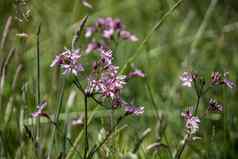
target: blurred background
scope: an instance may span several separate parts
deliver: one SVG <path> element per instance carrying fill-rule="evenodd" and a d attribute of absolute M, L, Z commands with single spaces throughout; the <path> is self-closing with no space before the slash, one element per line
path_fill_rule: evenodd
<path fill-rule="evenodd" d="M 209 80 L 212 71 L 229 72 L 232 80 L 237 81 L 238 67 L 238 0 L 184 0 L 173 13 L 169 15 L 161 27 L 155 31 L 150 39 L 144 46 L 133 63 L 133 67 L 143 70 L 147 78 L 142 79 L 134 79 L 130 81 L 123 93 L 124 99 L 145 107 L 145 112 L 142 116 L 126 118 L 120 126 L 120 131 L 114 137 L 112 146 L 105 145 L 102 152 L 95 158 L 133 158 L 148 159 L 171 158 L 171 154 L 174 154 L 184 135 L 184 125 L 179 113 L 196 103 L 196 96 L 194 90 L 180 86 L 179 77 L 183 71 L 194 71 L 199 73 Z M 129 57 L 133 56 L 137 48 L 144 38 L 168 10 L 174 6 L 176 0 L 94 0 L 88 1 L 94 8 L 86 8 L 80 0 L 60 0 L 56 1 L 50 0 L 35 1 L 31 0 L 0 0 L 0 75 L 1 79 L 0 92 L 0 158 L 36 158 L 34 151 L 34 145 L 26 131 L 26 127 L 33 132 L 35 123 L 31 121 L 31 114 L 36 108 L 36 43 L 38 27 L 41 23 L 40 42 L 40 69 L 41 75 L 40 80 L 41 98 L 48 101 L 47 112 L 53 116 L 57 110 L 62 79 L 58 70 L 49 67 L 55 55 L 63 51 L 64 47 L 70 47 L 74 33 L 79 27 L 80 20 L 86 15 L 90 15 L 86 25 L 94 23 L 97 18 L 104 17 L 120 18 L 129 31 L 138 36 L 139 42 L 131 43 L 119 41 L 115 56 L 115 63 L 120 66 L 124 65 Z M 237 158 L 238 142 L 238 124 L 237 89 L 230 90 L 222 87 L 209 92 L 202 100 L 200 107 L 200 113 L 205 111 L 210 97 L 214 97 L 224 105 L 224 112 L 220 114 L 210 114 L 201 118 L 201 127 L 197 136 L 202 138 L 190 144 L 183 154 L 182 158 L 217 158 Z M 64 149 L 66 153 L 70 148 L 69 144 L 64 145 L 65 141 L 61 134 L 70 137 L 74 143 L 83 126 L 72 126 L 68 124 L 70 120 L 80 115 L 83 111 L 83 100 L 82 96 L 72 83 L 72 79 L 68 78 L 63 96 L 63 108 L 60 114 L 60 129 L 62 133 L 57 134 L 53 143 L 52 158 L 57 158 Z M 108 125 L 107 111 L 90 101 L 90 112 L 93 118 L 89 125 L 90 142 L 99 142 L 107 129 Z M 52 127 L 46 120 L 42 119 L 40 141 L 46 155 L 50 146 L 52 131 Z M 136 153 L 132 152 L 145 130 L 151 130 L 145 138 Z M 85 47 L 87 40 L 83 39 L 76 44 L 80 47 Z M 161 143 L 154 149 L 148 151 L 148 146 L 154 143 Z M 110 148 L 113 149 L 113 156 L 107 157 Z M 77 158 L 76 152 L 72 158 Z M 115 116 L 122 113 L 119 111 Z"/>

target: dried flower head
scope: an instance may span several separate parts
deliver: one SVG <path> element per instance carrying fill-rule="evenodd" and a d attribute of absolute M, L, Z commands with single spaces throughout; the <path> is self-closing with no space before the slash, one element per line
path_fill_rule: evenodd
<path fill-rule="evenodd" d="M 212 99 L 209 100 L 208 111 L 211 112 L 223 112 L 223 105 L 218 103 L 216 100 Z"/>

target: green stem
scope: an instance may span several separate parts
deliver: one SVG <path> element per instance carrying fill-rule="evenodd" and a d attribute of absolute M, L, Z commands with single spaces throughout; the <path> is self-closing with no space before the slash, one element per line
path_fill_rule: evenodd
<path fill-rule="evenodd" d="M 85 115 L 84 130 L 85 131 L 84 134 L 85 134 L 84 138 L 85 142 L 84 153 L 84 159 L 88 158 L 87 157 L 88 147 L 88 128 L 87 123 L 88 119 L 88 115 L 87 108 L 88 110 L 87 105 L 87 97 L 88 99 L 87 94 L 84 98 L 85 111 Z"/>
<path fill-rule="evenodd" d="M 103 141 L 96 146 L 96 145 L 92 148 L 87 158 L 85 159 L 91 159 L 94 155 L 105 143 L 115 131 L 117 127 L 124 118 L 130 114 L 126 113 L 124 115 L 119 117 L 115 125 L 113 126 L 112 131 L 109 132 L 106 136 Z"/>
<path fill-rule="evenodd" d="M 37 57 L 36 70 L 37 75 L 36 78 L 36 98 L 37 106 L 40 102 L 40 37 L 41 27 L 41 23 L 38 28 L 37 35 L 37 46 L 36 50 L 37 48 L 36 53 Z M 36 134 L 36 142 L 38 142 L 40 137 L 40 118 L 37 119 Z M 38 151 L 38 156 L 39 156 L 41 152 L 40 147 L 38 147 L 37 153 Z"/>

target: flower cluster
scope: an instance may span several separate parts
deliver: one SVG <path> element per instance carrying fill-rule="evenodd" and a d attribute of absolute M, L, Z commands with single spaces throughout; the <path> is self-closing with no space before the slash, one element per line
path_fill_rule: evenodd
<path fill-rule="evenodd" d="M 182 113 L 183 118 L 184 116 L 185 122 L 185 126 L 188 132 L 188 133 L 193 134 L 199 129 L 200 119 L 196 116 L 192 116 L 197 114 L 198 112 L 199 103 L 202 96 L 204 96 L 213 86 L 217 86 L 224 85 L 229 88 L 234 88 L 236 84 L 232 81 L 228 79 L 228 72 L 227 72 L 222 75 L 221 73 L 217 72 L 213 72 L 209 81 L 206 81 L 203 77 L 191 72 L 184 72 L 180 77 L 181 83 L 182 81 L 182 86 L 190 87 L 194 86 L 198 100 L 196 106 L 192 108 L 195 111 L 187 111 Z M 223 112 L 223 105 L 218 103 L 216 100 L 212 99 L 209 100 L 208 108 L 208 112 Z"/>
<path fill-rule="evenodd" d="M 67 74 L 71 73 L 75 75 L 77 75 L 82 71 L 84 71 L 83 65 L 79 63 L 79 60 L 81 56 L 78 49 L 73 51 L 67 49 L 59 55 L 57 55 L 50 66 L 50 67 L 59 66 L 64 70 L 63 74 Z"/>
<path fill-rule="evenodd" d="M 235 83 L 232 81 L 228 79 L 228 74 L 230 73 L 226 72 L 224 73 L 222 77 L 221 73 L 217 72 L 213 72 L 211 76 L 211 84 L 214 85 L 224 85 L 230 88 L 234 88 L 235 87 Z"/>
<path fill-rule="evenodd" d="M 86 37 L 88 38 L 93 36 L 93 34 L 97 32 L 101 34 L 103 38 L 107 39 L 111 39 L 115 36 L 116 36 L 124 40 L 128 40 L 129 41 L 134 42 L 138 41 L 138 38 L 133 34 L 126 30 L 124 26 L 119 19 L 114 19 L 110 17 L 105 17 L 107 18 L 99 18 L 93 25 L 86 28 L 85 38 Z"/>
<path fill-rule="evenodd" d="M 197 132 L 199 128 L 200 120 L 197 116 L 193 116 L 191 111 L 187 110 L 187 111 L 181 113 L 181 115 L 184 119 L 185 121 L 185 125 L 187 132 L 187 133 L 191 135 L 196 133 Z"/>
<path fill-rule="evenodd" d="M 139 70 L 129 73 L 128 76 L 122 75 L 119 74 L 119 67 L 113 64 L 113 55 L 111 51 L 108 46 L 104 44 L 106 39 L 110 40 L 116 35 L 122 39 L 125 39 L 131 41 L 137 41 L 137 37 L 129 32 L 125 30 L 125 28 L 119 19 L 113 19 L 109 17 L 107 18 L 102 18 L 98 19 L 94 25 L 86 28 L 85 36 L 89 38 L 93 36 L 94 33 L 98 32 L 103 38 L 104 43 L 97 42 L 93 39 L 91 43 L 88 44 L 85 52 L 89 57 L 89 53 L 94 51 L 100 55 L 98 59 L 92 63 L 91 73 L 86 77 L 88 85 L 84 91 L 85 95 L 90 96 L 95 96 L 104 102 L 104 100 L 111 101 L 113 107 L 116 108 L 120 106 L 124 108 L 127 113 L 138 115 L 143 113 L 143 108 L 137 107 L 130 104 L 121 99 L 121 91 L 124 87 L 128 78 L 135 77 L 144 77 L 143 72 Z M 67 74 L 70 73 L 78 76 L 81 71 L 85 71 L 83 65 L 79 63 L 81 57 L 80 53 L 78 48 L 78 50 L 67 50 L 56 57 L 51 66 L 60 66 L 64 70 L 63 74 Z M 110 42 L 111 41 L 107 41 L 107 45 Z"/>
<path fill-rule="evenodd" d="M 88 85 L 86 91 L 89 94 L 100 94 L 100 95 L 103 99 L 105 98 L 109 98 L 112 102 L 112 106 L 115 108 L 119 106 L 120 106 L 124 107 L 125 111 L 129 113 L 134 113 L 132 114 L 138 115 L 142 113 L 143 112 L 143 108 L 138 108 L 131 105 L 121 99 L 120 94 L 121 91 L 126 83 L 127 76 L 121 75 L 119 75 L 118 71 L 119 67 L 112 64 L 112 59 L 113 59 L 111 50 L 101 50 L 100 52 L 101 58 L 93 64 L 93 70 L 89 78 L 88 79 Z"/>
<path fill-rule="evenodd" d="M 231 89 L 235 87 L 235 83 L 232 81 L 228 79 L 228 74 L 230 73 L 226 72 L 224 73 L 222 77 L 222 74 L 219 72 L 213 72 L 211 75 L 210 84 L 214 86 L 217 86 L 224 85 Z M 192 83 L 196 81 L 198 78 L 199 77 L 195 74 L 191 72 L 183 72 L 183 73 L 180 77 L 180 79 L 182 83 L 182 85 L 188 87 L 192 87 Z"/>

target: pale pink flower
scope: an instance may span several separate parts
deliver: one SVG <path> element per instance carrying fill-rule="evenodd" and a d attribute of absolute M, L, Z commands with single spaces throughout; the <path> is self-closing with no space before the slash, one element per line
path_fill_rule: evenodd
<path fill-rule="evenodd" d="M 36 111 L 32 113 L 32 117 L 36 118 L 37 117 L 44 116 L 48 118 L 49 117 L 47 113 L 45 112 L 44 111 L 45 107 L 47 106 L 47 102 L 46 101 L 42 101 L 42 102 L 38 104 L 36 108 L 37 110 Z"/>
<path fill-rule="evenodd" d="M 123 31 L 120 31 L 119 36 L 124 40 L 128 40 L 132 42 L 134 42 L 138 41 L 138 38 L 136 36 L 129 32 L 125 30 L 121 30 Z"/>
<path fill-rule="evenodd" d="M 183 86 L 190 87 L 192 87 L 193 77 L 193 75 L 192 74 L 188 72 L 184 72 L 182 75 L 181 77 L 180 75 L 180 79 L 181 81 Z"/>
<path fill-rule="evenodd" d="M 145 76 L 145 75 L 142 71 L 137 69 L 138 70 L 132 71 L 134 72 L 129 72 L 128 76 L 129 78 L 134 77 L 139 77 L 144 78 Z"/>
<path fill-rule="evenodd" d="M 186 112 L 182 112 L 181 115 L 184 119 L 185 121 L 185 126 L 187 130 L 187 132 L 191 134 L 195 134 L 198 130 L 199 128 L 200 120 L 197 116 L 193 116 L 191 111 L 184 111 Z"/>
<path fill-rule="evenodd" d="M 57 55 L 50 66 L 51 67 L 53 67 L 57 65 L 61 67 L 64 71 L 63 74 L 67 74 L 71 73 L 75 75 L 77 75 L 82 71 L 84 71 L 83 65 L 79 63 L 80 55 L 78 50 L 73 51 L 67 50 L 65 51 L 59 55 Z"/>

